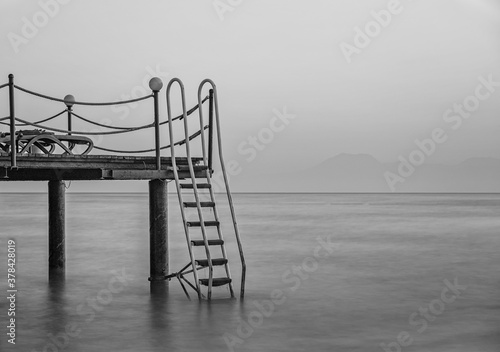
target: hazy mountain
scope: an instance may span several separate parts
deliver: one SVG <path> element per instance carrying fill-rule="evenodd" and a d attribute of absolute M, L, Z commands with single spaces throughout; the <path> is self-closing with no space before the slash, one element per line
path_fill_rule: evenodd
<path fill-rule="evenodd" d="M 425 164 L 418 166 L 407 165 L 401 166 L 402 162 L 394 163 L 381 163 L 371 156 L 366 154 L 339 154 L 310 169 L 278 174 L 256 175 L 240 175 L 231 180 L 234 191 L 256 192 L 391 192 L 390 183 L 392 179 L 394 192 L 500 192 L 500 159 L 490 158 L 472 158 L 456 165 Z M 389 178 L 389 184 L 386 179 L 386 173 L 393 173 Z"/>

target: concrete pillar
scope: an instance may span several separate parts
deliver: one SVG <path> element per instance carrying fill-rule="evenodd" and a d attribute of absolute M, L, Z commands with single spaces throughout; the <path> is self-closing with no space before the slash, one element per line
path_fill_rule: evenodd
<path fill-rule="evenodd" d="M 165 277 L 168 273 L 168 209 L 167 186 L 167 181 L 157 179 L 149 181 L 149 203 L 150 225 L 150 274 L 149 281 L 154 282 L 165 281 Z"/>
<path fill-rule="evenodd" d="M 48 226 L 49 248 L 49 273 L 64 273 L 65 265 L 65 186 L 64 181 L 53 180 L 48 182 L 48 207 L 49 213 Z"/>

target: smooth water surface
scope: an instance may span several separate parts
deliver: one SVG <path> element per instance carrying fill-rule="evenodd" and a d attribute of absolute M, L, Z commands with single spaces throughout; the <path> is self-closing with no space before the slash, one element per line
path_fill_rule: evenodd
<path fill-rule="evenodd" d="M 47 196 L 43 194 L 2 194 L 0 199 L 2 278 L 0 288 L 4 294 L 7 289 L 7 239 L 14 239 L 17 244 L 17 333 L 15 346 L 8 343 L 5 327 L 0 343 L 1 351 L 311 351 L 461 351 L 499 352 L 500 346 L 500 195 L 374 194 L 238 194 L 234 197 L 248 265 L 246 299 L 229 300 L 227 288 L 215 288 L 213 303 L 188 301 L 177 280 L 171 280 L 168 292 L 151 294 L 149 281 L 149 220 L 147 195 L 117 194 L 67 194 L 67 265 L 65 282 L 48 282 L 47 255 Z M 170 195 L 170 271 L 177 271 L 188 262 L 187 247 L 181 226 L 176 196 Z M 234 239 L 226 225 L 229 257 L 237 294 L 239 290 L 240 266 Z M 7 324 L 8 300 L 0 301 L 0 323 Z M 221 214 L 228 221 L 227 207 L 221 206 Z"/>

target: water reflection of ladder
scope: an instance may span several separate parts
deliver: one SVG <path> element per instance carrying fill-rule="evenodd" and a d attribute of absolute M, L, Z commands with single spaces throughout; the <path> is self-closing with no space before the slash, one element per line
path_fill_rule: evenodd
<path fill-rule="evenodd" d="M 230 295 L 234 298 L 233 281 L 231 277 L 225 243 L 221 229 L 221 219 L 218 212 L 211 179 L 212 175 L 213 134 L 215 125 L 219 158 L 235 235 L 242 266 L 240 297 L 244 296 L 245 275 L 246 269 L 244 257 L 226 172 L 222 152 L 216 85 L 210 80 L 204 80 L 200 85 L 198 91 L 198 100 L 202 157 L 201 162 L 194 164 L 192 157 L 188 123 L 183 83 L 178 79 L 172 79 L 167 87 L 167 108 L 169 123 L 170 140 L 174 141 L 170 97 L 170 90 L 173 83 L 177 82 L 180 86 L 182 103 L 187 165 L 176 166 L 175 148 L 171 148 L 171 152 L 175 181 L 190 260 L 179 272 L 171 274 L 167 278 L 177 277 L 185 293 L 189 297 L 185 283 L 196 291 L 199 299 L 205 298 L 201 288 L 206 286 L 206 298 L 210 300 L 212 296 L 212 287 L 228 286 Z M 207 126 L 204 121 L 201 93 L 206 82 L 212 86 L 209 97 L 209 119 Z M 194 285 L 185 275 L 193 273 Z M 205 133 L 208 129 L 208 141 L 205 145 Z M 199 275 L 200 269 L 205 271 L 204 278 Z M 184 175 L 182 181 L 179 174 Z"/>

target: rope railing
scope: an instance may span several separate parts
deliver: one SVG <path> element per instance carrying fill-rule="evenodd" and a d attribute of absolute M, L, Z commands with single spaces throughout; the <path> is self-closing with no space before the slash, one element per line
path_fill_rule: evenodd
<path fill-rule="evenodd" d="M 56 132 L 77 134 L 86 135 L 103 135 L 118 134 L 128 132 L 135 131 L 152 127 L 153 123 L 148 124 L 140 126 L 129 127 L 113 126 L 106 125 L 95 122 L 85 118 L 77 114 L 72 111 L 71 115 L 76 117 L 88 123 L 102 127 L 112 129 L 123 130 L 123 132 L 118 131 L 102 132 L 88 132 L 69 130 L 60 129 L 43 125 L 40 125 L 40 123 L 46 122 L 55 118 L 59 116 L 68 111 L 68 109 L 65 109 L 57 114 L 45 119 L 34 122 L 30 122 L 26 120 L 18 118 L 14 119 L 23 123 L 19 124 L 16 124 L 16 126 L 31 126 L 36 127 L 47 130 Z M 190 115 L 199 108 L 199 104 L 195 106 L 187 112 L 186 116 Z M 11 117 L 0 118 L 0 124 L 10 126 L 10 123 L 1 122 L 2 121 L 10 118 Z M 182 114 L 171 120 L 182 120 L 184 115 Z M 168 123 L 168 120 L 159 123 L 163 125 Z M 202 104 L 208 99 L 208 95 L 202 102 Z"/>
<path fill-rule="evenodd" d="M 106 148 L 104 147 L 94 146 L 94 148 L 100 150 L 110 152 L 120 153 L 127 154 L 137 154 L 151 152 L 155 151 L 154 147 L 150 149 L 136 150 L 121 150 Z M 189 141 L 190 141 L 197 137 L 201 135 L 201 131 L 199 130 L 193 134 L 189 137 Z M 180 146 L 186 143 L 186 139 L 184 139 L 174 143 L 173 146 Z M 170 144 L 159 148 L 162 150 L 168 149 L 172 147 Z M 207 126 L 204 126 L 204 130 L 205 130 L 209 128 L 208 124 Z"/>
<path fill-rule="evenodd" d="M 99 123 L 92 121 L 81 116 L 73 112 L 71 114 L 79 119 L 91 124 L 94 125 L 105 128 L 121 130 L 130 130 L 130 128 L 141 128 L 139 129 L 147 128 L 152 126 L 152 124 L 142 125 L 143 126 L 130 127 L 112 126 Z"/>
<path fill-rule="evenodd" d="M 40 134 L 46 132 L 81 136 L 76 138 L 82 138 L 89 136 L 118 135 L 154 127 L 155 133 L 155 148 L 136 150 L 123 150 L 94 146 L 95 149 L 108 152 L 128 154 L 156 152 L 156 169 L 161 170 L 161 162 L 160 151 L 166 149 L 181 145 L 201 135 L 203 138 L 203 131 L 211 128 L 210 123 L 195 133 L 184 139 L 176 142 L 170 141 L 168 145 L 160 146 L 160 127 L 169 123 L 168 119 L 160 122 L 159 103 L 159 93 L 163 85 L 161 79 L 154 77 L 148 82 L 152 93 L 138 98 L 109 102 L 92 102 L 76 101 L 72 95 L 67 95 L 62 99 L 27 89 L 14 83 L 14 76 L 9 74 L 9 83 L 0 85 L 0 89 L 8 87 L 10 115 L 0 119 L 0 125 L 9 126 L 9 131 L 4 135 L 23 135 L 16 131 L 16 127 L 32 127 L 41 130 Z M 73 105 L 94 106 L 107 106 L 128 104 L 143 101 L 153 97 L 154 103 L 154 118 L 152 122 L 144 125 L 131 127 L 110 125 L 95 121 L 73 112 Z M 40 98 L 66 104 L 66 108 L 52 116 L 32 122 L 22 118 L 16 117 L 14 100 L 15 90 Z M 11 151 L 11 167 L 17 167 L 16 157 L 23 142 L 18 138 L 10 138 L 9 145 L 0 146 Z M 171 119 L 170 121 L 181 120 L 192 114 L 199 109 L 201 113 L 202 104 L 213 98 L 207 95 L 202 99 L 198 98 L 198 104 L 188 110 L 184 109 L 183 113 Z M 75 118 L 87 123 L 107 130 L 98 130 L 91 131 L 73 130 L 72 122 Z M 54 120 L 67 112 L 67 128 L 60 128 L 48 126 L 44 123 Z"/>
<path fill-rule="evenodd" d="M 61 115 L 66 112 L 68 111 L 65 109 L 57 114 L 45 119 L 34 122 L 30 122 L 29 124 L 24 123 L 20 124 L 16 124 L 16 126 L 28 126 L 32 124 L 33 123 L 37 123 L 35 124 L 46 122 L 55 118 Z M 8 126 L 10 126 L 10 123 L 0 122 L 0 124 Z M 10 119 L 10 117 L 6 117 L 1 119 L 0 120 L 0 121 L 7 120 L 5 119 Z"/>
<path fill-rule="evenodd" d="M 191 114 L 199 108 L 200 104 L 197 104 L 192 108 L 188 110 L 187 109 L 186 116 L 192 115 Z M 172 118 L 172 121 L 178 120 L 182 120 L 184 116 L 184 114 L 180 114 L 179 116 Z M 209 98 L 208 94 L 201 102 L 201 104 L 202 104 L 209 99 Z M 165 121 L 161 123 L 159 124 L 162 125 L 169 123 L 168 122 L 168 120 Z"/>
<path fill-rule="evenodd" d="M 91 102 L 83 102 L 73 101 L 72 104 L 76 105 L 99 106 L 104 106 L 115 105 L 126 104 L 141 101 L 153 97 L 153 94 L 151 94 L 146 96 L 128 100 L 112 102 L 95 103 Z M 45 99 L 66 103 L 68 102 L 63 99 L 57 98 L 46 95 L 32 91 L 26 89 L 16 85 L 14 85 L 15 88 L 29 94 L 40 97 Z"/>
<path fill-rule="evenodd" d="M 135 128 L 139 129 L 148 128 L 152 126 L 152 124 L 150 124 L 139 126 L 132 127 L 116 126 L 107 125 L 98 123 L 89 119 L 83 117 L 79 115 L 72 111 L 71 114 L 79 119 L 91 124 L 105 128 L 123 130 L 130 130 L 131 128 Z M 191 115 L 194 112 L 199 108 L 199 104 L 198 104 L 194 106 L 194 107 L 187 111 L 187 116 Z M 182 114 L 172 119 L 175 120 L 182 120 L 183 118 L 183 114 Z M 159 125 L 164 125 L 168 123 L 168 119 L 164 121 L 159 123 Z M 202 105 L 209 97 L 207 96 L 202 100 Z"/>
<path fill-rule="evenodd" d="M 71 115 L 88 123 L 105 128 L 121 130 L 132 131 L 152 127 L 152 124 L 148 124 L 140 126 L 127 127 L 121 126 L 112 126 L 99 123 L 83 117 L 71 110 Z M 24 122 L 21 124 L 16 124 L 16 126 L 27 126 L 31 125 L 39 127 L 35 125 L 45 122 L 49 121 L 69 111 L 66 109 L 57 114 L 45 119 L 34 122 Z M 199 103 L 189 110 L 188 110 L 186 115 L 189 116 L 199 108 Z M 7 120 L 11 117 L 5 117 L 0 119 L 0 124 L 8 126 L 11 124 L 2 122 L 1 121 Z M 184 114 L 182 114 L 172 119 L 173 121 L 178 120 L 182 120 Z M 66 130 L 65 134 L 68 133 L 83 134 L 76 131 L 72 131 Z M 202 101 L 202 105 L 210 97 L 206 96 Z M 161 121 L 160 125 L 164 125 L 168 123 L 168 120 L 166 120 L 162 122 Z M 53 129 L 55 131 L 62 132 L 65 130 L 59 130 Z M 52 127 L 42 127 L 46 129 L 50 129 Z"/>
<path fill-rule="evenodd" d="M 57 114 L 45 119 L 28 123 L 30 124 L 34 123 L 37 124 L 49 121 L 61 115 L 66 112 L 67 112 L 67 109 L 65 109 Z M 16 124 L 16 126 L 25 126 L 29 125 L 24 123 L 22 124 Z"/>
<path fill-rule="evenodd" d="M 105 135 L 120 134 L 143 129 L 153 126 L 152 123 L 143 127 L 138 127 L 130 128 L 126 130 L 123 130 L 104 132 L 78 131 L 60 129 L 43 125 L 32 123 L 28 121 L 19 118 L 15 118 L 16 121 L 19 121 L 41 129 L 57 132 L 65 133 L 69 134 L 90 135 Z"/>

